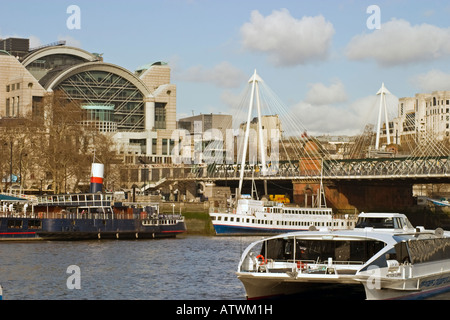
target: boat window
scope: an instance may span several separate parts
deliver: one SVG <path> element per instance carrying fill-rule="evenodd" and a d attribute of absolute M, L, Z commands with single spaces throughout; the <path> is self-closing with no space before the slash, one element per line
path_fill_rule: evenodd
<path fill-rule="evenodd" d="M 375 217 L 359 217 L 356 226 L 356 228 L 374 227 L 372 228 L 394 228 L 394 219 L 390 217 L 379 217 L 381 218 Z"/>
<path fill-rule="evenodd" d="M 23 221 L 20 219 L 11 219 L 13 220 L 8 220 L 7 225 L 8 228 L 13 229 L 21 229 L 23 225 Z"/>
<path fill-rule="evenodd" d="M 420 263 L 450 259 L 450 238 L 439 238 L 435 239 L 431 239 L 409 240 L 411 241 L 397 243 L 395 246 L 396 256 L 397 261 L 401 262 Z"/>
<path fill-rule="evenodd" d="M 280 261 L 287 260 L 312 260 L 321 262 L 326 261 L 330 258 L 336 261 L 343 261 L 366 262 L 375 254 L 385 246 L 384 242 L 373 240 L 350 241 L 324 240 L 312 240 L 296 239 L 294 249 L 294 238 L 285 239 L 281 238 L 276 238 L 264 242 L 264 244 L 261 250 L 261 254 L 268 259 Z M 287 248 L 293 248 L 290 250 Z"/>
<path fill-rule="evenodd" d="M 402 229 L 401 228 L 403 227 L 402 222 L 400 218 L 394 218 L 394 228 Z"/>
<path fill-rule="evenodd" d="M 35 219 L 37 220 L 31 219 L 29 220 L 28 221 L 28 229 L 40 229 L 42 228 L 42 224 L 41 220 Z"/>

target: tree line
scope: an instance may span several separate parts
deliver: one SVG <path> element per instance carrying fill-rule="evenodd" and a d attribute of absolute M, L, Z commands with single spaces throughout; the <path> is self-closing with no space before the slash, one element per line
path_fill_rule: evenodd
<path fill-rule="evenodd" d="M 111 136 L 100 132 L 94 127 L 89 127 L 82 123 L 84 111 L 78 101 L 69 101 L 62 92 L 55 92 L 45 96 L 39 104 L 34 105 L 31 113 L 24 118 L 10 118 L 2 119 L 0 130 L 0 164 L 1 188 L 3 192 L 7 191 L 16 176 L 17 180 L 14 184 L 17 189 L 18 185 L 24 189 L 38 189 L 42 192 L 61 193 L 86 191 L 89 186 L 90 170 L 93 161 L 105 164 L 105 179 L 110 177 L 113 181 L 117 175 L 114 164 L 118 163 Z"/>

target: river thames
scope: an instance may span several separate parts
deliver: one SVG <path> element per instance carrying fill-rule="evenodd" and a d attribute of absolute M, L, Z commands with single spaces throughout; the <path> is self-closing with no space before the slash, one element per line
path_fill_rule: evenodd
<path fill-rule="evenodd" d="M 229 237 L 184 236 L 173 239 L 128 241 L 64 241 L 6 242 L 0 243 L 0 284 L 3 288 L 3 300 L 77 300 L 81 299 L 100 300 L 245 300 L 245 290 L 235 274 L 241 253 L 256 237 Z"/>
<path fill-rule="evenodd" d="M 153 240 L 42 241 L 26 242 L 0 242 L 0 284 L 3 289 L 4 300 L 179 300 L 217 301 L 238 300 L 245 300 L 245 289 L 235 274 L 242 251 L 252 242 L 261 237 L 223 237 L 184 235 L 177 238 Z M 450 293 L 430 298 L 434 300 L 450 300 Z M 315 296 L 310 299 L 324 298 Z"/>

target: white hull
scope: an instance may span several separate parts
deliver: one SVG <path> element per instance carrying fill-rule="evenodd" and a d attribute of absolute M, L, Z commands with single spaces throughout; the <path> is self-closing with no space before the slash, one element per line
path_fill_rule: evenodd
<path fill-rule="evenodd" d="M 286 297 L 307 298 L 324 298 L 324 296 L 328 296 L 334 299 L 355 299 L 380 300 L 423 299 L 445 293 L 450 291 L 450 271 L 444 273 L 407 279 L 384 279 L 355 277 L 355 275 L 337 275 L 337 274 L 322 276 L 307 275 L 297 278 L 292 274 L 287 273 L 276 275 L 261 273 L 237 273 L 237 277 L 241 281 L 245 288 L 246 298 L 250 300 L 257 299 L 280 298 Z"/>
<path fill-rule="evenodd" d="M 312 226 L 317 229 L 323 228 L 327 228 L 331 230 L 345 230 L 354 228 L 356 222 L 356 218 L 351 216 L 337 218 L 332 212 L 331 208 L 310 208 L 288 207 L 278 204 L 275 205 L 253 200 L 241 200 L 236 210 L 222 210 L 214 209 L 210 212 L 210 216 L 217 235 L 241 235 L 245 234 L 260 235 L 278 234 L 287 232 L 304 231 L 310 230 Z"/>
<path fill-rule="evenodd" d="M 309 277 L 304 277 L 301 279 L 297 279 L 291 275 L 286 274 L 274 276 L 253 273 L 252 275 L 237 272 L 238 279 L 244 284 L 247 299 L 251 300 L 260 299 L 275 299 L 287 297 L 304 298 L 309 299 L 322 298 L 325 296 L 331 296 L 334 298 L 348 299 L 349 298 L 364 298 L 364 288 L 359 282 L 354 280 L 351 276 L 328 276 L 326 282 L 319 278 Z M 344 293 L 347 295 L 339 295 L 339 293 Z"/>
<path fill-rule="evenodd" d="M 243 285 L 248 299 L 261 299 L 294 296 L 294 298 L 321 299 L 326 296 L 336 299 L 364 299 L 375 300 L 398 299 L 422 299 L 450 291 L 450 238 L 448 233 L 439 228 L 434 231 L 417 228 L 412 228 L 404 215 L 396 214 L 361 214 L 356 228 L 352 230 L 298 232 L 278 235 L 256 241 L 246 248 L 242 255 L 236 275 Z M 373 224 L 364 228 L 358 226 L 362 224 Z"/>

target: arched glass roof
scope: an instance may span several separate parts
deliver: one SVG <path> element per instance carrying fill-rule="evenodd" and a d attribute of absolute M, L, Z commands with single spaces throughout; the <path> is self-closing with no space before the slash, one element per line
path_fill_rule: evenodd
<path fill-rule="evenodd" d="M 22 63 L 35 78 L 39 81 L 47 75 L 56 69 L 60 69 L 82 63 L 96 61 L 101 61 L 102 58 L 97 54 L 93 54 L 79 48 L 64 46 L 55 46 L 51 47 L 46 47 L 32 52 L 25 57 Z"/>
<path fill-rule="evenodd" d="M 113 119 L 117 124 L 117 131 L 141 131 L 145 130 L 145 98 L 151 96 L 149 90 L 140 80 L 127 70 L 115 65 L 99 62 L 92 62 L 78 65 L 67 68 L 47 79 L 45 84 L 45 88 L 50 91 L 55 91 L 59 90 L 65 93 L 70 100 L 79 102 L 84 105 L 90 104 L 114 105 L 114 115 Z"/>

